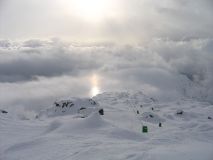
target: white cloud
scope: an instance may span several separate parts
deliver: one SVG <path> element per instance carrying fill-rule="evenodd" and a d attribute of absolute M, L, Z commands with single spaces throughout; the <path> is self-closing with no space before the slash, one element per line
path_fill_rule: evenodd
<path fill-rule="evenodd" d="M 7 107 L 12 106 L 24 106 L 31 108 L 42 107 L 51 104 L 54 99 L 63 96 L 88 96 L 92 87 L 89 80 L 94 73 L 99 76 L 100 81 L 99 83 L 101 91 L 124 90 L 143 90 L 150 95 L 158 97 L 162 99 L 173 99 L 183 96 L 196 97 L 205 100 L 212 101 L 213 93 L 212 87 L 213 83 L 213 72 L 212 39 L 196 39 L 184 41 L 175 41 L 159 39 L 151 41 L 148 45 L 140 46 L 119 46 L 111 44 L 76 45 L 67 43 L 57 40 L 37 40 L 39 41 L 32 40 L 21 42 L 15 42 L 11 41 L 5 44 L 5 41 L 1 41 L 0 53 L 0 98 L 2 105 Z"/>

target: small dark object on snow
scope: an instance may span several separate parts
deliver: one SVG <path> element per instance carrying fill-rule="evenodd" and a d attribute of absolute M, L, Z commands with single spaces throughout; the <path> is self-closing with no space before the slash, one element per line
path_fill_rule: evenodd
<path fill-rule="evenodd" d="M 83 107 L 82 106 L 79 110 L 79 111 L 82 110 L 87 109 Z"/>
<path fill-rule="evenodd" d="M 151 109 L 154 110 L 153 106 Z"/>
<path fill-rule="evenodd" d="M 139 114 L 139 111 L 137 109 L 137 114 Z"/>
<path fill-rule="evenodd" d="M 143 106 L 144 105 L 140 105 L 141 109 Z"/>
<path fill-rule="evenodd" d="M 56 107 L 59 107 L 60 106 L 56 101 L 55 103 Z"/>
<path fill-rule="evenodd" d="M 208 119 L 212 119 L 213 118 L 209 116 Z"/>
<path fill-rule="evenodd" d="M 78 113 L 82 113 L 80 112 L 87 109 L 85 107 L 81 107 L 78 111 Z M 83 118 L 85 118 L 84 116 Z"/>
<path fill-rule="evenodd" d="M 92 105 L 96 105 L 97 104 L 93 99 L 89 99 L 89 100 Z"/>
<path fill-rule="evenodd" d="M 68 106 L 70 102 L 65 102 L 62 104 L 62 108 L 67 107 L 68 107 Z"/>
<path fill-rule="evenodd" d="M 162 123 L 159 123 L 159 127 L 162 127 Z"/>
<path fill-rule="evenodd" d="M 71 101 L 71 103 L 69 107 L 72 107 L 74 105 Z"/>
<path fill-rule="evenodd" d="M 150 114 L 149 117 L 153 118 L 153 115 Z"/>
<path fill-rule="evenodd" d="M 176 114 L 178 115 L 182 115 L 183 113 L 183 111 L 182 110 L 178 110 Z"/>
<path fill-rule="evenodd" d="M 148 126 L 142 126 L 142 131 L 143 133 L 147 133 L 148 131 Z"/>
<path fill-rule="evenodd" d="M 100 115 L 104 115 L 104 110 L 102 109 L 100 109 L 99 112 Z"/>
<path fill-rule="evenodd" d="M 7 114 L 8 112 L 4 110 L 0 110 L 1 112 L 2 113 Z"/>

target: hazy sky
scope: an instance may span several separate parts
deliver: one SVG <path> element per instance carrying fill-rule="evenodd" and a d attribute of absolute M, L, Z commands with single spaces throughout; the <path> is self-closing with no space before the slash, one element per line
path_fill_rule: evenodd
<path fill-rule="evenodd" d="M 0 0 L 0 102 L 5 108 L 13 106 L 23 106 L 29 108 L 41 108 L 49 105 L 56 99 L 65 96 L 92 96 L 98 93 L 106 91 L 135 90 L 142 90 L 147 94 L 163 100 L 176 99 L 186 95 L 213 102 L 213 62 L 213 0 L 207 0 L 87 0 Z"/>
<path fill-rule="evenodd" d="M 129 43 L 142 43 L 156 37 L 167 38 L 175 40 L 178 40 L 194 38 L 212 38 L 213 34 L 212 29 L 213 23 L 212 19 L 213 9 L 213 0 L 127 0 L 0 0 L 0 38 L 15 39 L 60 37 L 67 40 L 80 42 L 103 41 L 109 41 Z"/>

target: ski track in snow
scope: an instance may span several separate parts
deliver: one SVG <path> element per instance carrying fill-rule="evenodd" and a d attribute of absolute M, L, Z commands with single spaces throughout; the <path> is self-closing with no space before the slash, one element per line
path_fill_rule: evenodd
<path fill-rule="evenodd" d="M 174 102 L 162 103 L 152 100 L 140 92 L 133 94 L 125 93 L 105 93 L 94 98 L 104 109 L 104 117 L 94 112 L 85 118 L 76 118 L 76 115 L 72 115 L 49 117 L 38 119 L 32 118 L 29 120 L 22 120 L 14 113 L 10 112 L 7 114 L 0 113 L 0 160 L 84 160 L 92 160 L 96 159 L 107 160 L 163 160 L 167 159 L 180 160 L 213 160 L 213 120 L 207 117 L 213 117 L 213 106 L 207 103 L 184 99 Z M 142 124 L 148 126 L 148 133 L 141 133 Z M 183 110 L 183 115 L 176 114 L 177 110 Z M 162 122 L 162 127 L 157 126 L 159 122 Z"/>

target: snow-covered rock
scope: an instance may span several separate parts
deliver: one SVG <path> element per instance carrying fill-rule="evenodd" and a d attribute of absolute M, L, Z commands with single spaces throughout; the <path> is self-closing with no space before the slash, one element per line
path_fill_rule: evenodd
<path fill-rule="evenodd" d="M 143 114 L 142 112 L 140 119 L 145 122 L 150 122 L 151 123 L 158 124 L 162 122 L 165 122 L 165 119 L 164 119 L 158 115 L 154 113 L 150 112 L 144 112 Z"/>
<path fill-rule="evenodd" d="M 88 98 L 70 98 L 68 99 L 55 101 L 52 107 L 49 108 L 43 111 L 41 111 L 37 117 L 38 118 L 43 116 L 52 117 L 67 115 L 78 115 L 81 117 L 86 117 L 92 113 L 94 112 L 98 112 L 101 110 L 103 110 L 97 102 L 92 99 Z"/>

